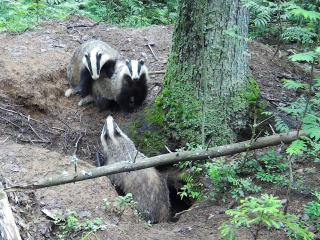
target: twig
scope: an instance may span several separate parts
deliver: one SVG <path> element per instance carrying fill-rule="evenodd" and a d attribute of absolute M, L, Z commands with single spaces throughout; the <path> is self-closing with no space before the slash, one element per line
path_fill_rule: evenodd
<path fill-rule="evenodd" d="M 28 137 L 27 137 L 32 144 L 34 145 L 33 139 L 32 141 L 29 137 Z"/>
<path fill-rule="evenodd" d="M 133 160 L 133 163 L 135 163 L 135 161 L 139 152 L 140 144 L 141 143 L 139 143 L 136 154 Z"/>
<path fill-rule="evenodd" d="M 64 131 L 66 130 L 56 127 L 52 127 L 50 128 L 54 129 L 62 131 Z"/>
<path fill-rule="evenodd" d="M 1 118 L 10 123 L 16 127 L 20 129 L 20 127 L 14 123 L 7 119 L 0 116 L 0 118 Z"/>
<path fill-rule="evenodd" d="M 271 124 L 269 124 L 270 127 L 273 133 L 274 136 L 276 133 L 273 128 Z"/>
<path fill-rule="evenodd" d="M 51 143 L 51 141 L 41 140 L 32 140 L 28 137 L 27 137 L 29 140 L 20 139 L 20 141 L 24 142 L 28 142 L 31 141 L 33 143 Z"/>
<path fill-rule="evenodd" d="M 29 122 L 29 126 L 36 135 L 43 141 L 45 141 L 33 128 Z"/>
<path fill-rule="evenodd" d="M 212 138 L 211 138 L 208 143 L 206 150 L 208 150 L 209 147 L 212 141 Z"/>
<path fill-rule="evenodd" d="M 80 133 L 80 135 L 75 144 L 75 149 L 73 155 L 76 155 L 78 148 L 78 144 L 83 135 Z"/>
<path fill-rule="evenodd" d="M 158 60 L 158 59 L 155 54 L 150 44 L 148 42 L 148 45 L 152 53 L 156 60 Z"/>
<path fill-rule="evenodd" d="M 40 123 L 41 123 L 41 121 L 31 118 L 29 117 L 31 116 L 26 116 L 21 113 L 20 113 L 16 111 L 0 107 L 0 109 L 7 111 L 12 113 L 17 114 L 28 119 L 28 120 L 32 120 L 37 122 Z"/>
<path fill-rule="evenodd" d="M 195 207 L 185 210 L 184 210 L 180 212 L 175 214 L 173 218 L 173 219 L 177 218 L 181 215 L 185 213 L 193 210 L 199 207 L 200 206 L 195 206 Z"/>
<path fill-rule="evenodd" d="M 2 143 L 6 142 L 7 141 L 9 137 L 8 137 L 4 140 L 0 141 Z"/>
<path fill-rule="evenodd" d="M 160 71 L 150 71 L 147 73 L 152 74 L 165 74 L 166 72 L 166 70 L 162 70 Z"/>
<path fill-rule="evenodd" d="M 71 130 L 71 127 L 67 124 L 61 119 L 58 117 L 57 119 L 68 127 L 69 130 Z"/>
<path fill-rule="evenodd" d="M 166 150 L 170 153 L 171 153 L 171 150 L 165 145 Z"/>

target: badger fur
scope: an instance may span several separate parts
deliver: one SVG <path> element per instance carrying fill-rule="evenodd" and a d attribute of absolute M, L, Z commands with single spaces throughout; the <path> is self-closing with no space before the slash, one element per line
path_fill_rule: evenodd
<path fill-rule="evenodd" d="M 93 100 L 92 96 L 92 88 L 96 80 L 97 81 L 105 81 L 110 78 L 114 72 L 115 65 L 119 55 L 119 53 L 106 43 L 102 41 L 98 40 L 90 40 L 77 47 L 71 59 L 67 68 L 67 75 L 69 83 L 71 87 L 65 92 L 65 96 L 69 97 L 76 93 L 81 92 L 82 98 L 78 105 L 80 106 Z"/>
<path fill-rule="evenodd" d="M 138 202 L 136 206 L 137 211 L 142 214 L 143 218 L 147 221 L 151 221 L 152 223 L 168 221 L 170 205 L 169 200 L 169 191 L 163 179 L 155 168 L 148 168 L 140 170 L 110 175 L 109 178 L 111 182 L 122 189 L 125 194 L 132 193 L 134 201 Z M 120 129 L 111 116 L 108 116 L 104 125 L 101 135 L 101 142 L 107 158 L 105 165 L 109 165 L 126 160 L 134 159 L 137 153 L 136 161 L 142 161 L 146 159 L 146 156 L 140 152 L 138 152 L 133 143 Z"/>
<path fill-rule="evenodd" d="M 145 65 L 143 60 L 120 60 L 116 62 L 115 71 L 112 76 L 110 83 L 106 81 L 100 82 L 94 86 L 93 92 L 99 92 L 99 94 L 95 97 L 100 99 L 98 105 L 100 109 L 107 108 L 113 100 L 121 107 L 121 108 L 126 115 L 130 110 L 131 97 L 134 97 L 134 106 L 137 107 L 141 106 L 147 95 L 147 89 L 148 91 L 147 83 L 149 80 L 148 70 Z"/>

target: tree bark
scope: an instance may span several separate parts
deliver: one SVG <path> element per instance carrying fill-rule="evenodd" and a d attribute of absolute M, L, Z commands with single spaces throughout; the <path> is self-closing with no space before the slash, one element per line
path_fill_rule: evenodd
<path fill-rule="evenodd" d="M 21 240 L 21 239 L 18 228 L 15 223 L 13 214 L 6 194 L 3 190 L 3 187 L 0 181 L 0 239 L 3 240 Z"/>
<path fill-rule="evenodd" d="M 289 134 L 283 133 L 257 139 L 250 146 L 250 140 L 233 144 L 201 150 L 194 151 L 174 152 L 149 158 L 144 161 L 134 163 L 122 162 L 110 165 L 73 173 L 62 174 L 57 176 L 41 179 L 31 182 L 10 187 L 4 190 L 8 192 L 19 191 L 30 189 L 37 189 L 85 180 L 123 172 L 131 171 L 168 164 L 174 164 L 182 161 L 203 160 L 208 160 L 212 158 L 229 155 L 246 151 L 248 148 L 251 150 L 284 143 L 289 143 L 297 139 L 297 132 L 290 132 Z M 301 131 L 299 136 L 310 136 L 305 131 Z"/>
<path fill-rule="evenodd" d="M 249 101 L 251 94 L 247 94 L 250 87 L 250 75 L 247 63 L 247 45 L 246 40 L 248 32 L 248 9 L 241 6 L 240 0 L 202 0 L 198 1 L 180 0 L 178 4 L 178 15 L 173 35 L 173 42 L 166 72 L 163 93 L 156 99 L 157 114 L 164 114 L 164 118 L 158 117 L 164 121 L 167 132 L 172 138 L 191 143 L 203 143 L 212 138 L 215 144 L 222 145 L 235 141 L 239 132 L 248 126 Z M 201 141 L 202 137 L 206 141 Z"/>

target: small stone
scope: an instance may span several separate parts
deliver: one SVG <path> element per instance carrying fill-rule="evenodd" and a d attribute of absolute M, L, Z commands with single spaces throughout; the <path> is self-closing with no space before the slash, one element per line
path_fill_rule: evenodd
<path fill-rule="evenodd" d="M 41 52 L 46 52 L 48 50 L 44 49 L 40 49 Z"/>
<path fill-rule="evenodd" d="M 180 232 L 181 230 L 181 228 L 177 227 L 172 230 L 174 232 Z"/>
<path fill-rule="evenodd" d="M 10 157 L 15 157 L 15 154 L 13 152 L 9 152 L 7 155 Z"/>
<path fill-rule="evenodd" d="M 14 57 L 22 56 L 21 55 L 23 54 L 20 52 L 14 52 L 10 54 Z"/>
<path fill-rule="evenodd" d="M 318 231 L 316 227 L 312 225 L 308 227 L 308 231 L 313 233 L 317 233 Z"/>
<path fill-rule="evenodd" d="M 280 204 L 284 206 L 287 202 L 287 199 L 282 199 L 280 203 Z"/>
<path fill-rule="evenodd" d="M 305 171 L 308 173 L 316 173 L 316 168 L 305 168 Z"/>
<path fill-rule="evenodd" d="M 311 197 L 312 195 L 312 194 L 311 190 L 305 190 L 301 191 L 301 194 L 305 197 Z"/>
<path fill-rule="evenodd" d="M 78 216 L 81 218 L 87 218 L 91 217 L 91 213 L 90 213 L 86 211 L 82 211 L 78 213 Z"/>
<path fill-rule="evenodd" d="M 307 221 L 311 220 L 310 219 L 310 217 L 306 214 L 304 214 L 302 218 L 302 220 Z"/>

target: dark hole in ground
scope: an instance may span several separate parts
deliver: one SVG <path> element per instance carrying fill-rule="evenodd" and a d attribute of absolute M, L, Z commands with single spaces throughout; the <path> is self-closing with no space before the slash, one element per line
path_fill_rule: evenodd
<path fill-rule="evenodd" d="M 178 218 L 174 218 L 175 214 L 181 212 L 190 208 L 191 206 L 192 205 L 189 197 L 183 197 L 183 199 L 181 199 L 181 197 L 178 193 L 177 189 L 169 186 L 170 196 L 171 209 L 170 213 L 171 215 L 170 217 L 171 221 L 176 222 L 180 219 Z"/>

